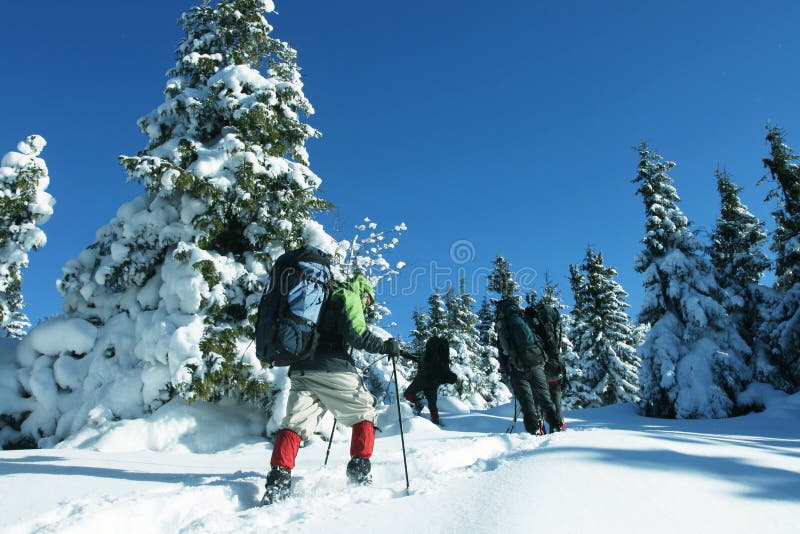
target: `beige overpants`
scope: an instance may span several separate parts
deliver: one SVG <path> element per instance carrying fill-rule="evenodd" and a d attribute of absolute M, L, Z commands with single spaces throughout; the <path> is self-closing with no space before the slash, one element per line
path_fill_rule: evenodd
<path fill-rule="evenodd" d="M 369 421 L 375 425 L 377 418 L 375 409 L 376 399 L 365 387 L 361 378 L 357 373 L 349 372 L 305 371 L 304 374 L 291 375 L 291 389 L 288 400 L 287 413 L 282 423 L 282 427 L 298 434 L 304 441 L 308 440 L 326 410 L 330 411 L 339 422 L 347 426 L 351 426 L 362 421 Z"/>

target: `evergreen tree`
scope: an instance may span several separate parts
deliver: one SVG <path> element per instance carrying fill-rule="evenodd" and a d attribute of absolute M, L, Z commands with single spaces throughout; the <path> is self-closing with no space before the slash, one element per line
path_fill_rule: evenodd
<path fill-rule="evenodd" d="M 497 334 L 494 327 L 494 314 L 489 299 L 484 297 L 478 310 L 477 315 L 478 320 L 477 327 L 480 346 L 480 354 L 481 368 L 487 376 L 487 380 L 489 392 L 485 397 L 491 406 L 498 405 L 508 402 L 511 398 L 511 392 L 503 381 L 503 376 L 500 370 L 499 355 L 497 344 Z"/>
<path fill-rule="evenodd" d="M 625 310 L 629 306 L 625 301 L 627 294 L 614 279 L 618 272 L 612 267 L 605 267 L 601 254 L 588 247 L 584 262 L 580 268 L 583 274 L 574 266 L 570 267 L 571 277 L 576 303 L 574 316 L 580 319 L 572 331 L 579 352 L 582 371 L 582 383 L 590 391 L 581 399 L 583 407 L 594 407 L 623 402 L 638 402 L 638 371 L 640 364 L 637 354 L 634 328 Z"/>
<path fill-rule="evenodd" d="M 120 208 L 114 218 L 97 232 L 97 240 L 66 266 L 59 287 L 65 296 L 63 308 L 68 320 L 82 322 L 89 346 L 73 353 L 39 354 L 49 362 L 36 366 L 36 372 L 50 373 L 49 382 L 78 396 L 64 414 L 42 402 L 28 420 L 27 432 L 36 438 L 51 435 L 57 440 L 86 424 L 142 415 L 178 395 L 188 400 L 231 397 L 263 404 L 274 428 L 282 414 L 273 411 L 276 395 L 285 387 L 286 369 L 262 370 L 251 345 L 258 302 L 274 259 L 285 250 L 307 242 L 332 252 L 337 246 L 311 215 L 330 206 L 315 195 L 321 181 L 310 169 L 304 142 L 319 133 L 300 119 L 314 112 L 303 93 L 294 49 L 273 37 L 264 13 L 273 9 L 271 0 L 221 0 L 213 7 L 206 2 L 181 18 L 186 35 L 177 49 L 177 61 L 166 87 L 164 103 L 138 122 L 150 141 L 138 155 L 120 159 L 131 180 L 142 183 L 145 193 Z M 81 358 L 80 375 L 53 374 L 53 368 L 72 364 L 61 359 Z M 137 397 L 137 409 L 121 409 L 115 397 Z M 24 372 L 22 387 L 36 398 Z M 34 367 L 34 353 L 23 364 Z"/>
<path fill-rule="evenodd" d="M 427 330 L 431 336 L 439 336 L 449 338 L 450 330 L 450 320 L 445 301 L 440 293 L 435 292 L 430 295 L 428 302 L 428 308 L 427 315 L 428 319 Z"/>
<path fill-rule="evenodd" d="M 584 346 L 584 340 L 588 338 L 587 333 L 588 325 L 585 319 L 587 305 L 586 280 L 578 265 L 569 265 L 569 282 L 573 296 L 574 304 L 570 315 L 566 319 L 564 324 L 568 339 L 574 353 L 573 376 L 568 375 L 568 382 L 562 392 L 562 399 L 565 407 L 574 408 L 582 408 L 590 405 L 594 397 L 590 386 L 584 382 L 584 366 L 589 365 L 584 360 L 583 354 L 587 350 Z"/>
<path fill-rule="evenodd" d="M 767 140 L 770 145 L 770 157 L 762 160 L 770 173 L 761 180 L 772 181 L 775 185 L 766 198 L 777 202 L 777 208 L 772 212 L 776 225 L 770 248 L 775 254 L 775 303 L 759 333 L 762 342 L 765 347 L 764 358 L 757 367 L 757 376 L 788 392 L 796 392 L 800 386 L 800 166 L 795 162 L 799 159 L 785 143 L 785 133 L 777 127 L 768 127 Z"/>
<path fill-rule="evenodd" d="M 39 156 L 46 143 L 42 136 L 32 135 L 19 143 L 16 151 L 7 153 L 0 164 L 0 337 L 19 338 L 24 337 L 24 329 L 31 325 L 22 310 L 24 306 L 22 292 L 22 270 L 29 265 L 28 253 L 46 244 L 46 234 L 38 227 L 48 221 L 53 211 L 54 199 L 45 191 L 49 183 L 48 171 L 45 163 Z"/>
<path fill-rule="evenodd" d="M 570 330 L 569 338 L 574 348 L 579 355 L 584 353 L 585 349 L 583 341 L 588 338 L 587 334 L 588 326 L 586 319 L 589 297 L 587 293 L 587 284 L 586 277 L 581 271 L 580 266 L 576 265 L 569 265 L 569 280 L 574 302 L 571 317 L 572 326 Z"/>
<path fill-rule="evenodd" d="M 505 402 L 509 397 L 507 388 L 502 384 L 496 352 L 481 344 L 481 333 L 478 327 L 481 318 L 472 310 L 475 304 L 473 296 L 466 292 L 464 279 L 460 279 L 459 293 L 449 291 L 445 302 L 449 317 L 449 327 L 448 340 L 453 351 L 452 364 L 451 368 L 458 377 L 456 384 L 442 387 L 443 394 L 450 394 L 468 402 L 473 408 L 482 409 Z"/>
<path fill-rule="evenodd" d="M 519 290 L 519 286 L 514 279 L 514 274 L 510 269 L 510 263 L 503 257 L 498 255 L 492 263 L 493 268 L 488 281 L 488 290 L 497 293 L 501 299 L 510 297 L 514 297 Z"/>
<path fill-rule="evenodd" d="M 497 335 L 494 326 L 494 313 L 490 301 L 485 295 L 477 312 L 478 320 L 477 328 L 479 335 L 479 340 L 482 346 L 492 346 L 496 347 L 497 341 Z"/>
<path fill-rule="evenodd" d="M 412 319 L 414 324 L 414 328 L 411 332 L 410 352 L 418 356 L 424 353 L 426 342 L 431 336 L 428 329 L 429 321 L 429 317 L 416 306 L 412 313 Z"/>
<path fill-rule="evenodd" d="M 580 354 L 575 349 L 571 340 L 573 339 L 572 330 L 574 326 L 574 321 L 570 315 L 562 314 L 562 327 L 566 341 L 563 345 L 562 354 L 562 358 L 565 368 L 566 382 L 562 387 L 562 406 L 564 410 L 576 409 L 589 405 L 587 400 L 591 395 L 591 390 L 584 382 L 583 378 L 582 361 Z"/>
<path fill-rule="evenodd" d="M 768 269 L 770 264 L 762 249 L 767 237 L 763 223 L 742 204 L 740 197 L 741 187 L 731 182 L 726 172 L 717 169 L 716 174 L 717 186 L 721 199 L 721 211 L 711 238 L 711 245 L 708 250 L 718 284 L 725 294 L 724 304 L 740 335 L 751 349 L 755 348 L 756 334 L 762 320 L 760 316 L 763 298 L 758 285 L 764 271 Z"/>
<path fill-rule="evenodd" d="M 456 384 L 440 386 L 439 394 L 458 398 L 474 409 L 482 409 L 508 402 L 511 394 L 502 382 L 496 353 L 493 315 L 486 298 L 479 315 L 473 311 L 475 300 L 465 289 L 465 281 L 461 279 L 458 294 L 450 287 L 443 298 L 437 291 L 429 297 L 427 312 L 415 310 L 412 316 L 415 326 L 411 333 L 412 339 L 411 346 L 417 354 L 423 354 L 427 340 L 433 336 L 441 336 L 448 340 L 450 347 L 451 369 L 457 376 Z"/>
<path fill-rule="evenodd" d="M 689 222 L 678 206 L 679 198 L 668 174 L 675 164 L 664 160 L 642 143 L 638 149 L 640 157 L 637 176 L 634 180 L 644 201 L 646 215 L 644 249 L 636 258 L 635 269 L 643 275 L 644 295 L 639 320 L 652 325 L 645 342 L 638 350 L 642 361 L 640 376 L 642 405 L 647 416 L 692 418 L 725 417 L 734 413 L 736 396 L 750 377 L 744 360 L 750 350 L 740 337 L 721 304 L 721 292 L 714 278 L 712 265 L 700 252 L 701 246 L 689 227 Z"/>
<path fill-rule="evenodd" d="M 479 392 L 482 386 L 482 374 L 479 357 L 480 345 L 478 340 L 477 317 L 472 310 L 474 299 L 465 291 L 462 279 L 460 285 L 460 290 L 457 294 L 451 287 L 447 292 L 444 299 L 447 317 L 445 334 L 451 349 L 451 368 L 458 378 L 455 384 L 442 386 L 441 394 L 453 396 L 469 402 L 475 408 L 485 408 L 485 401 Z"/>

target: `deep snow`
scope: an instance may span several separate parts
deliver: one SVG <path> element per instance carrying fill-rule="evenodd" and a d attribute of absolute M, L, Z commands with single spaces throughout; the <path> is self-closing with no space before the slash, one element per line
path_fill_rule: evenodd
<path fill-rule="evenodd" d="M 284 503 L 258 508 L 271 445 L 258 436 L 264 422 L 259 413 L 231 405 L 184 404 L 176 400 L 146 419 L 112 423 L 98 430 L 85 430 L 53 449 L 4 451 L 0 455 L 0 529 L 4 532 L 321 532 L 484 532 L 617 532 L 790 533 L 800 529 L 800 396 L 771 395 L 765 412 L 736 418 L 713 420 L 664 420 L 639 417 L 631 405 L 567 412 L 568 432 L 541 437 L 525 435 L 519 422 L 513 435 L 505 433 L 513 415 L 513 403 L 484 412 L 463 413 L 458 404 L 442 399 L 444 429 L 404 411 L 411 490 L 406 494 L 395 406 L 383 407 L 373 460 L 374 486 L 367 488 L 347 488 L 344 471 L 349 448 L 349 429 L 336 432 L 328 468 L 323 468 L 327 443 L 317 435 L 301 452 L 293 474 L 294 496 Z M 329 432 L 332 420 L 322 419 L 320 432 Z"/>

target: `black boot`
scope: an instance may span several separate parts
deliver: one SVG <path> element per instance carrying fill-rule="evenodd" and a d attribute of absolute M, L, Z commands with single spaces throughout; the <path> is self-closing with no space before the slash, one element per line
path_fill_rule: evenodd
<path fill-rule="evenodd" d="M 523 419 L 524 426 L 527 432 L 530 434 L 539 436 L 544 434 L 544 426 L 543 422 L 539 419 L 533 416 L 529 417 L 524 416 Z"/>
<path fill-rule="evenodd" d="M 266 486 L 266 491 L 261 502 L 262 505 L 269 505 L 286 499 L 290 495 L 291 481 L 291 471 L 283 467 L 273 467 L 267 475 Z"/>
<path fill-rule="evenodd" d="M 559 432 L 566 430 L 566 424 L 563 420 L 559 422 L 558 422 L 554 425 L 550 425 L 550 433 Z"/>
<path fill-rule="evenodd" d="M 360 485 L 362 486 L 371 485 L 372 479 L 370 472 L 371 470 L 371 463 L 369 459 L 364 457 L 352 457 L 347 466 L 346 472 L 348 481 L 351 485 Z"/>

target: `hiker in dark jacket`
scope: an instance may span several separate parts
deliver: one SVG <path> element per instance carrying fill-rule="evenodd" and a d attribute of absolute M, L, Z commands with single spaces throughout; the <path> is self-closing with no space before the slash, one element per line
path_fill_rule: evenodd
<path fill-rule="evenodd" d="M 374 300 L 374 293 L 370 282 L 362 275 L 356 275 L 353 279 L 334 291 L 322 309 L 318 325 L 319 339 L 315 354 L 312 358 L 294 363 L 288 368 L 291 385 L 286 414 L 274 445 L 263 503 L 268 504 L 284 499 L 290 494 L 291 474 L 301 441 L 308 440 L 326 410 L 330 411 L 340 423 L 352 427 L 350 452 L 351 458 L 346 471 L 350 484 L 363 485 L 371 484 L 370 463 L 374 442 L 374 427 L 377 417 L 374 407 L 377 400 L 366 388 L 361 377 L 357 372 L 351 354 L 351 348 L 394 356 L 399 355 L 399 343 L 393 338 L 383 340 L 368 330 L 365 313 Z"/>
<path fill-rule="evenodd" d="M 561 357 L 561 317 L 557 309 L 540 302 L 535 306 L 528 306 L 523 312 L 525 320 L 534 332 L 544 341 L 543 346 L 548 361 L 544 365 L 544 373 L 547 380 L 547 387 L 550 393 L 550 397 L 556 410 L 556 418 L 558 422 L 556 428 L 551 428 L 550 432 L 567 429 L 567 425 L 564 421 L 561 405 L 561 388 L 567 375 L 564 368 L 564 361 Z M 556 331 L 549 334 L 545 330 L 549 328 Z M 557 325 L 554 329 L 553 323 Z"/>
<path fill-rule="evenodd" d="M 559 420 L 550 396 L 544 368 L 545 355 L 540 343 L 525 322 L 518 304 L 515 299 L 508 297 L 497 303 L 496 329 L 502 350 L 508 357 L 512 389 L 523 414 L 523 420 L 526 431 L 539 436 L 542 432 L 538 413 L 540 409 L 551 430 L 559 426 Z"/>
<path fill-rule="evenodd" d="M 566 429 L 566 424 L 563 418 L 562 409 L 562 386 L 566 376 L 560 346 L 561 340 L 560 315 L 557 309 L 540 302 L 535 306 L 527 306 L 523 312 L 524 318 L 534 332 L 544 341 L 543 345 L 546 355 L 545 374 L 551 399 L 553 403 L 558 423 L 556 428 L 551 428 L 551 432 Z M 553 330 L 549 334 L 545 330 Z"/>
<path fill-rule="evenodd" d="M 419 358 L 403 354 L 406 358 L 418 363 L 418 373 L 405 391 L 404 396 L 409 402 L 416 405 L 418 393 L 422 392 L 426 398 L 432 423 L 440 425 L 437 403 L 439 385 L 456 383 L 457 377 L 450 369 L 449 346 L 447 339 L 435 336 L 427 340 L 424 355 Z"/>

